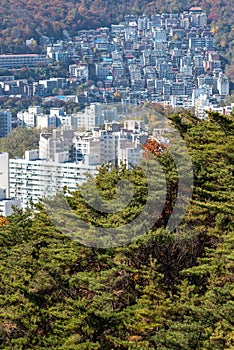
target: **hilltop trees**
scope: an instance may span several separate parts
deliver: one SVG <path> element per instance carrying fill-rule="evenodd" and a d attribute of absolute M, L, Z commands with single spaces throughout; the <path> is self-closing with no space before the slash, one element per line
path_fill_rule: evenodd
<path fill-rule="evenodd" d="M 10 158 L 19 158 L 24 156 L 24 152 L 27 150 L 38 148 L 39 144 L 39 141 L 40 131 L 36 129 L 32 128 L 18 127 L 20 128 L 13 129 L 9 135 L 7 137 L 0 139 L 0 152 L 8 152 Z"/>
<path fill-rule="evenodd" d="M 229 350 L 234 347 L 233 320 L 234 303 L 233 284 L 234 280 L 233 251 L 233 169 L 233 142 L 234 132 L 233 115 L 225 117 L 212 112 L 207 120 L 200 121 L 189 114 L 176 113 L 169 118 L 184 137 L 194 168 L 194 189 L 191 204 L 180 226 L 173 232 L 165 231 L 164 220 L 160 221 L 141 237 L 122 247 L 110 248 L 98 248 L 86 247 L 60 232 L 63 223 L 56 227 L 44 207 L 39 205 L 34 213 L 17 211 L 8 219 L 9 223 L 0 227 L 1 260 L 0 303 L 0 346 L 4 349 L 96 349 L 105 350 L 118 349 L 122 350 L 137 349 Z M 117 180 L 122 177 L 131 181 L 135 187 L 135 197 L 129 206 L 115 214 L 108 214 L 103 219 L 103 214 L 84 201 L 81 188 L 70 194 L 69 202 L 76 216 L 97 226 L 114 225 L 132 218 L 143 208 L 147 194 L 147 184 L 139 169 L 111 168 L 103 166 L 97 178 L 99 192 L 105 200 L 115 198 Z M 165 151 L 160 157 L 168 177 L 175 168 L 168 166 L 171 160 Z M 90 179 L 90 201 L 95 182 Z M 113 215 L 117 220 L 112 224 Z"/>

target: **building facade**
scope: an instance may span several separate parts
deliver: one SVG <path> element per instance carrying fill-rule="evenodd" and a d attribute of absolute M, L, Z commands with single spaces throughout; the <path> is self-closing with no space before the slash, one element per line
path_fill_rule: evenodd
<path fill-rule="evenodd" d="M 0 55 L 0 68 L 3 69 L 7 69 L 20 68 L 25 66 L 28 67 L 34 67 L 38 65 L 40 63 L 46 63 L 47 61 L 46 57 L 44 55 L 36 54 L 2 54 L 4 55 Z"/>
<path fill-rule="evenodd" d="M 12 116 L 10 111 L 4 110 L 0 110 L 0 138 L 3 137 L 7 136 L 10 132 L 12 128 Z"/>
<path fill-rule="evenodd" d="M 71 162 L 60 163 L 46 160 L 40 160 L 38 151 L 27 151 L 24 159 L 10 159 L 9 164 L 10 194 L 12 198 L 20 199 L 22 203 L 22 208 L 26 208 L 30 206 L 30 201 L 37 202 L 40 198 L 44 198 L 54 196 L 57 192 L 62 192 L 64 187 L 70 188 L 68 189 L 74 192 L 77 188 L 77 184 L 81 184 L 87 181 L 87 174 L 94 176 L 97 174 L 96 166 L 89 165 L 82 162 L 77 163 Z"/>
<path fill-rule="evenodd" d="M 21 208 L 21 201 L 18 199 L 8 199 L 6 193 L 6 189 L 4 189 L 0 188 L 0 216 L 4 216 L 5 217 L 10 216 L 13 212 L 14 207 Z"/>
<path fill-rule="evenodd" d="M 6 190 L 6 196 L 9 197 L 9 157 L 8 153 L 4 152 L 6 153 L 0 153 L 0 187 Z"/>

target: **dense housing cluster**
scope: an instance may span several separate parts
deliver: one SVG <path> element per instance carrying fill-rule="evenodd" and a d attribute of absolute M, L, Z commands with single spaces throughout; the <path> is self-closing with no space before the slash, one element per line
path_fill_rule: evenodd
<path fill-rule="evenodd" d="M 174 106 L 181 106 L 185 108 L 195 107 L 197 115 L 203 116 L 206 107 L 217 107 L 224 97 L 229 94 L 229 81 L 225 75 L 223 63 L 215 45 L 213 33 L 207 22 L 207 16 L 200 7 L 194 7 L 187 11 L 172 14 L 167 13 L 141 16 L 127 15 L 124 21 L 117 24 L 112 24 L 110 28 L 104 27 L 93 30 L 80 30 L 73 38 L 67 37 L 65 41 L 51 42 L 50 38 L 44 36 L 43 41 L 46 51 L 46 56 L 22 55 L 22 66 L 35 66 L 35 59 L 40 60 L 41 65 L 55 61 L 67 64 L 69 77 L 53 77 L 31 82 L 27 80 L 15 81 L 14 77 L 1 77 L 0 82 L 0 95 L 29 97 L 38 96 L 42 98 L 54 95 L 60 91 L 77 88 L 77 92 L 74 98 L 79 103 L 103 102 L 107 103 L 119 100 L 126 104 L 140 104 L 146 101 L 151 101 Z M 0 59 L 0 68 L 6 68 L 6 61 L 10 62 L 9 68 L 19 68 L 19 55 L 3 55 Z M 92 87 L 85 88 L 85 84 L 92 82 Z"/>

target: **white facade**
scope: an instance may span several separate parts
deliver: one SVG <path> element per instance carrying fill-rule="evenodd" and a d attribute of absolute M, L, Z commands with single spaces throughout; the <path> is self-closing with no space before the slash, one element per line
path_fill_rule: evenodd
<path fill-rule="evenodd" d="M 219 77 L 217 81 L 217 88 L 219 92 L 220 95 L 229 95 L 229 82 L 227 78 L 228 77 L 226 77 L 221 73 L 220 72 Z"/>
<path fill-rule="evenodd" d="M 96 175 L 97 171 L 96 166 L 92 166 L 82 163 L 84 162 L 74 163 L 69 162 L 65 163 L 59 163 L 50 161 L 42 160 L 12 159 L 9 162 L 10 184 L 10 196 L 21 200 L 22 204 L 22 208 L 27 208 L 30 204 L 30 200 L 36 203 L 41 198 L 53 196 L 58 192 L 61 192 L 66 185 L 71 191 L 75 191 L 77 188 L 77 184 L 81 184 L 87 181 L 87 173 L 91 175 Z"/>
<path fill-rule="evenodd" d="M 18 199 L 0 199 L 0 216 L 6 216 L 4 217 L 10 216 L 13 212 L 13 208 L 16 207 L 21 208 L 21 201 Z"/>
<path fill-rule="evenodd" d="M 74 154 L 76 161 L 82 160 L 85 156 L 90 165 L 91 164 L 110 163 L 115 164 L 117 159 L 117 136 L 112 132 L 107 130 L 103 130 L 97 129 L 99 130 L 94 131 L 88 135 L 83 134 L 75 137 L 73 141 L 74 147 Z"/>
<path fill-rule="evenodd" d="M 195 106 L 196 104 L 197 99 L 199 99 L 201 95 L 207 94 L 205 95 L 210 96 L 212 95 L 212 89 L 211 87 L 207 85 L 203 85 L 198 88 L 193 90 L 192 95 L 192 106 Z"/>
<path fill-rule="evenodd" d="M 206 115 L 205 111 L 208 110 L 209 110 L 210 103 L 209 96 L 206 94 L 201 94 L 197 100 L 196 99 L 195 106 L 195 115 L 200 118 L 202 118 L 206 117 Z"/>
<path fill-rule="evenodd" d="M 40 106 L 29 106 L 27 111 L 21 111 L 17 113 L 18 124 L 19 126 L 30 127 L 37 127 L 37 117 L 40 113 L 41 115 L 42 110 Z"/>
<path fill-rule="evenodd" d="M 2 188 L 0 188 L 0 216 L 6 216 L 4 217 L 11 215 L 13 211 L 13 207 L 16 207 L 21 208 L 21 201 L 16 199 L 8 199 L 7 196 L 7 190 Z"/>
<path fill-rule="evenodd" d="M 99 127 L 101 126 L 107 121 L 111 122 L 118 119 L 118 114 L 117 109 L 116 107 L 110 108 L 103 108 L 103 105 L 100 103 L 91 103 L 90 105 L 85 108 L 84 112 L 80 112 L 71 116 L 71 126 L 72 126 L 77 129 L 80 128 L 86 130 L 91 130 L 95 127 Z"/>
<path fill-rule="evenodd" d="M 57 120 L 56 116 L 42 115 L 38 115 L 37 118 L 37 128 L 42 129 L 54 127 L 56 127 L 56 124 Z"/>
<path fill-rule="evenodd" d="M 17 113 L 18 125 L 19 126 L 27 127 L 31 127 L 33 128 L 37 126 L 37 117 L 35 113 L 27 111 L 21 111 Z"/>
<path fill-rule="evenodd" d="M 106 129 L 95 127 L 91 131 L 83 133 L 70 130 L 56 129 L 51 132 L 44 132 L 40 134 L 39 150 L 35 150 L 25 151 L 25 159 L 9 159 L 9 167 L 10 197 L 20 199 L 22 203 L 22 208 L 30 207 L 31 200 L 36 203 L 40 198 L 54 196 L 57 192 L 61 192 L 65 186 L 72 191 L 77 189 L 77 184 L 81 184 L 87 180 L 87 174 L 95 176 L 97 173 L 97 167 L 103 163 L 119 164 L 123 161 L 129 168 L 133 165 L 137 165 L 143 154 L 143 150 L 141 146 L 146 140 L 148 135 L 144 130 L 144 125 L 141 120 L 128 121 L 125 121 L 125 129 L 121 129 L 119 124 L 115 122 L 110 123 L 106 123 Z M 90 109 L 90 113 L 96 113 L 101 111 L 97 105 L 93 105 Z M 4 158 L 5 165 L 8 164 L 8 159 Z"/>
<path fill-rule="evenodd" d="M 118 142 L 118 166 L 122 163 L 126 165 L 128 169 L 132 167 L 130 166 L 134 166 L 138 164 L 139 162 L 143 157 L 144 152 L 140 145 L 134 142 L 132 142 L 126 139 L 119 139 Z"/>
<path fill-rule="evenodd" d="M 8 153 L 0 153 L 0 188 L 1 188 L 6 190 L 6 197 L 9 197 L 9 162 L 9 158 Z"/>
<path fill-rule="evenodd" d="M 39 106 L 29 106 L 28 108 L 28 112 L 31 113 L 36 114 L 34 115 L 38 115 L 42 113 L 42 108 Z"/>
<path fill-rule="evenodd" d="M 77 135 L 73 140 L 73 152 L 74 160 L 77 162 L 82 161 L 85 159 L 88 164 L 93 165 L 99 165 L 100 163 L 100 140 L 92 135 L 82 134 L 84 135 Z"/>
<path fill-rule="evenodd" d="M 100 158 L 101 162 L 107 163 L 111 163 L 115 164 L 117 156 L 117 136 L 112 132 L 104 130 L 100 130 L 99 132 L 100 144 Z"/>
<path fill-rule="evenodd" d="M 51 109 L 50 107 L 50 116 L 53 117 L 57 117 L 57 118 L 61 116 L 64 116 L 65 114 L 63 109 L 61 108 L 52 107 Z"/>
<path fill-rule="evenodd" d="M 144 130 L 145 128 L 145 123 L 144 125 L 143 121 L 139 120 L 133 120 L 129 119 L 131 120 L 125 120 L 124 123 L 124 129 L 135 132 L 139 132 Z"/>
<path fill-rule="evenodd" d="M 71 155 L 73 142 L 73 138 L 74 134 L 72 130 L 64 130 L 56 129 L 51 133 L 41 133 L 39 143 L 39 158 L 54 161 L 63 162 L 71 160 Z"/>
<path fill-rule="evenodd" d="M 78 79 L 78 80 L 87 81 L 89 77 L 89 72 L 88 65 L 84 63 L 81 63 L 77 65 L 70 65 L 69 68 L 69 72 L 71 77 L 74 77 Z"/>
<path fill-rule="evenodd" d="M 85 108 L 85 111 L 77 114 L 78 123 L 78 127 L 80 128 L 84 128 L 86 130 L 90 130 L 96 126 L 101 126 L 104 122 L 104 118 L 102 112 L 102 105 L 99 103 L 94 103 L 89 106 Z"/>
<path fill-rule="evenodd" d="M 135 165 L 139 162 L 141 156 L 139 150 L 141 149 L 141 145 L 145 143 L 148 137 L 148 133 L 140 131 L 144 124 L 140 121 L 133 121 L 133 123 L 126 121 L 124 129 L 120 129 L 120 125 L 117 123 L 105 123 L 105 129 L 95 128 L 90 133 L 76 134 L 73 141 L 73 154 L 76 162 L 85 158 L 91 165 L 105 163 L 119 164 L 122 162 L 126 163 L 127 165 L 131 163 Z M 130 130 L 126 130 L 129 126 Z"/>

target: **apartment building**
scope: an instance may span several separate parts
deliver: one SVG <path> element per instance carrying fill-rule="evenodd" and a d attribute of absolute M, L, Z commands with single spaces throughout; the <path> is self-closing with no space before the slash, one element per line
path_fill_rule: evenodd
<path fill-rule="evenodd" d="M 220 95 L 229 95 L 229 82 L 227 78 L 223 73 L 219 73 L 219 77 L 217 81 L 217 88 L 218 90 Z"/>
<path fill-rule="evenodd" d="M 18 126 L 29 127 L 37 127 L 37 117 L 42 111 L 41 107 L 39 106 L 30 106 L 27 111 L 21 111 L 17 113 Z"/>
<path fill-rule="evenodd" d="M 7 136 L 10 132 L 12 128 L 12 115 L 10 111 L 6 110 L 0 110 L 0 138 L 3 137 Z"/>
<path fill-rule="evenodd" d="M 10 216 L 13 212 L 13 208 L 16 207 L 21 208 L 21 201 L 18 199 L 8 199 L 6 193 L 6 189 L 4 189 L 0 188 L 0 216 L 4 216 L 5 217 Z"/>
<path fill-rule="evenodd" d="M 35 54 L 2 54 L 4 55 L 0 55 L 0 69 L 7 69 L 20 68 L 25 66 L 28 67 L 34 67 L 38 65 L 40 63 L 46 63 L 47 61 L 45 55 Z"/>
<path fill-rule="evenodd" d="M 88 164 L 93 165 L 99 165 L 100 163 L 101 152 L 100 149 L 100 141 L 98 137 L 94 137 L 92 133 L 79 133 L 74 136 L 73 141 L 73 157 L 75 162 L 83 161 L 85 160 Z"/>
<path fill-rule="evenodd" d="M 9 158 L 8 153 L 0 153 L 0 216 L 7 216 L 11 215 L 13 211 L 13 207 L 17 207 L 20 208 L 21 206 L 21 202 L 19 199 L 11 198 L 9 196 Z"/>
<path fill-rule="evenodd" d="M 77 188 L 77 184 L 81 184 L 87 181 L 87 174 L 94 176 L 97 174 L 96 166 L 89 165 L 82 162 L 77 163 L 71 162 L 60 163 L 52 161 L 44 160 L 39 160 L 39 151 L 37 150 L 25 151 L 25 159 L 10 159 L 9 162 L 10 197 L 20 199 L 22 203 L 22 208 L 26 208 L 30 206 L 30 201 L 37 202 L 41 198 L 54 196 L 58 192 L 62 192 L 64 187 L 70 188 L 68 189 L 74 192 Z"/>
<path fill-rule="evenodd" d="M 62 163 L 63 162 L 67 162 L 72 160 L 72 149 L 74 132 L 71 130 L 56 129 L 51 132 L 43 132 L 40 134 L 39 147 L 39 158 L 42 159 L 58 162 Z"/>
<path fill-rule="evenodd" d="M 116 133 L 109 130 L 103 130 L 99 128 L 94 128 L 91 133 L 80 135 L 75 135 L 73 142 L 74 152 L 74 156 L 77 161 L 86 158 L 89 164 L 98 165 L 102 163 L 108 164 L 107 163 L 117 164 L 117 147 L 118 143 L 117 142 L 118 136 Z"/>
<path fill-rule="evenodd" d="M 41 198 L 46 197 L 50 197 L 62 191 L 65 186 L 72 191 L 76 190 L 77 186 L 87 181 L 88 176 L 95 176 L 97 173 L 97 168 L 103 163 L 119 164 L 124 163 L 129 167 L 138 164 L 143 154 L 142 144 L 146 142 L 148 135 L 145 129 L 144 123 L 140 120 L 125 120 L 123 129 L 118 122 L 105 122 L 105 129 L 96 126 L 87 132 L 75 132 L 72 130 L 60 129 L 56 129 L 51 132 L 42 132 L 40 136 L 39 146 L 39 150 L 31 150 L 25 152 L 25 157 L 21 159 L 9 159 L 9 174 L 8 169 L 8 154 L 3 154 L 0 158 L 3 170 L 0 173 L 0 186 L 7 188 L 7 182 L 9 177 L 9 191 L 10 197 L 20 199 L 22 203 L 22 208 L 29 206 L 31 201 L 36 202 Z M 99 111 L 99 105 L 91 106 L 92 111 Z"/>
<path fill-rule="evenodd" d="M 9 157 L 8 153 L 4 152 L 5 153 L 0 153 L 0 187 L 6 190 L 6 195 L 8 198 L 9 194 Z"/>
<path fill-rule="evenodd" d="M 86 130 L 89 130 L 95 127 L 96 126 L 101 126 L 104 122 L 104 117 L 102 111 L 102 105 L 99 103 L 92 103 L 91 105 L 86 107 L 84 112 L 77 113 L 77 123 L 79 128 L 82 128 Z"/>
<path fill-rule="evenodd" d="M 69 68 L 69 72 L 70 76 L 76 78 L 78 81 L 85 82 L 89 79 L 89 68 L 88 64 L 83 63 L 79 63 L 79 64 L 70 65 Z"/>

